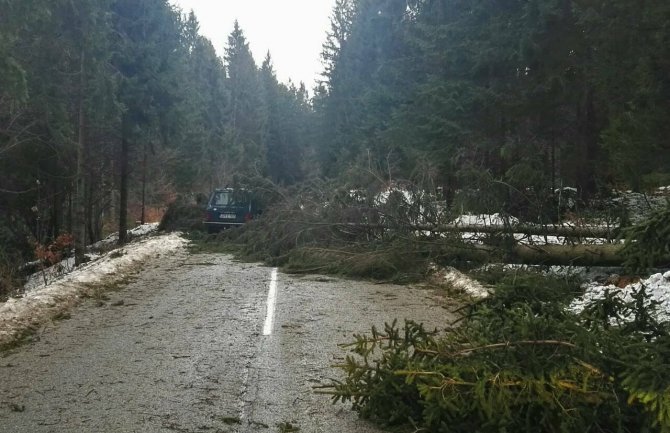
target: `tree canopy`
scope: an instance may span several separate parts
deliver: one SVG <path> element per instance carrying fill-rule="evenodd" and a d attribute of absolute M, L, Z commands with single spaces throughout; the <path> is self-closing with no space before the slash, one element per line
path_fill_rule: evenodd
<path fill-rule="evenodd" d="M 143 219 L 145 207 L 160 208 L 179 192 L 203 192 L 232 183 L 241 176 L 260 176 L 288 186 L 317 175 L 364 187 L 372 171 L 388 180 L 420 177 L 444 192 L 448 201 L 470 189 L 478 201 L 488 193 L 503 210 L 520 213 L 529 201 L 541 202 L 561 187 L 574 187 L 584 200 L 612 188 L 641 190 L 670 181 L 669 131 L 670 97 L 670 5 L 661 1 L 642 2 L 574 0 L 336 0 L 323 48 L 324 73 L 311 98 L 303 84 L 278 82 L 270 52 L 258 66 L 242 28 L 236 23 L 225 47 L 215 47 L 201 33 L 196 15 L 176 9 L 165 0 L 128 1 L 3 0 L 0 33 L 0 222 L 8 237 L 41 242 L 72 231 L 92 242 L 117 225 L 123 231 L 133 221 Z"/>

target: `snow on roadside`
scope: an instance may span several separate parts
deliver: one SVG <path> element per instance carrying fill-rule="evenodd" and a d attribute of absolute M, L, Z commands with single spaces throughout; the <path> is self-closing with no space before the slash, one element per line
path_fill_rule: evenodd
<path fill-rule="evenodd" d="M 132 229 L 127 232 L 130 239 L 147 235 L 148 234 L 154 232 L 158 229 L 159 223 L 148 223 L 139 226 Z M 106 238 L 99 241 L 91 245 L 90 248 L 94 250 L 104 249 L 105 248 L 116 244 L 118 240 L 118 233 L 113 233 Z"/>
<path fill-rule="evenodd" d="M 615 292 L 617 297 L 621 298 L 624 302 L 629 302 L 633 300 L 632 295 L 633 291 L 638 291 L 644 286 L 651 300 L 659 302 L 657 309 L 657 319 L 660 321 L 666 321 L 670 320 L 670 271 L 654 274 L 645 279 L 635 283 L 629 284 L 620 289 L 613 284 L 607 284 L 605 285 L 595 282 L 584 284 L 585 294 L 581 297 L 574 300 L 569 307 L 572 311 L 579 312 L 583 310 L 586 305 L 596 300 L 604 299 L 606 291 Z"/>
<path fill-rule="evenodd" d="M 433 270 L 432 280 L 440 285 L 444 284 L 451 289 L 459 292 L 463 292 L 475 299 L 481 299 L 489 296 L 489 289 L 478 281 L 452 267 L 441 268 L 439 269 L 435 267 Z"/>
<path fill-rule="evenodd" d="M 657 302 L 656 318 L 661 322 L 670 321 L 670 270 L 663 273 L 655 273 L 645 279 L 625 285 L 622 289 L 614 284 L 602 284 L 596 281 L 592 281 L 582 284 L 585 294 L 573 300 L 568 309 L 577 313 L 581 312 L 585 306 L 597 300 L 604 299 L 606 290 L 614 294 L 625 302 L 633 302 L 632 293 L 639 291 L 644 286 L 649 297 L 647 305 L 652 301 Z M 471 296 L 474 300 L 486 298 L 492 293 L 490 288 L 454 268 L 448 267 L 439 269 L 434 267 L 433 281 L 446 285 L 455 290 L 463 292 Z M 618 281 L 631 281 L 628 277 L 621 278 L 617 275 L 610 273 L 617 268 L 600 268 L 600 270 L 585 267 L 557 266 L 543 267 L 545 266 L 531 265 L 505 264 L 502 268 L 512 270 L 530 270 L 539 271 L 549 275 L 564 277 L 580 276 L 589 279 L 593 278 L 604 279 L 603 274 L 609 274 L 611 279 Z M 488 269 L 487 265 L 481 269 Z"/>
<path fill-rule="evenodd" d="M 176 232 L 157 236 L 143 238 L 100 256 L 64 275 L 59 276 L 45 286 L 35 287 L 20 298 L 12 298 L 0 306 L 0 345 L 10 342 L 24 331 L 35 327 L 47 321 L 57 313 L 66 310 L 77 302 L 78 298 L 88 290 L 90 286 L 103 283 L 112 283 L 119 281 L 139 264 L 151 257 L 163 254 L 171 253 L 183 247 L 188 242 Z"/>
<path fill-rule="evenodd" d="M 75 261 L 74 257 L 70 257 L 64 259 L 58 264 L 37 272 L 29 276 L 27 281 L 24 286 L 24 291 L 29 292 L 45 286 L 45 280 L 47 285 L 55 281 L 72 272 L 75 267 Z M 114 248 L 118 241 L 118 233 L 114 233 L 106 238 L 87 247 L 88 251 L 86 258 L 91 261 L 81 266 L 88 267 L 90 262 L 94 262 L 103 256 L 93 251 L 107 251 Z M 128 231 L 128 236 L 130 240 L 144 236 L 157 231 L 158 223 L 148 223 L 134 228 Z M 39 261 L 35 262 L 39 268 Z"/>

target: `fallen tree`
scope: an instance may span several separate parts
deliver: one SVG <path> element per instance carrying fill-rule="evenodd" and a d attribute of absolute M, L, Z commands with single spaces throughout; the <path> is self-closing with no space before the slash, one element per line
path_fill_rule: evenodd
<path fill-rule="evenodd" d="M 601 266 L 622 266 L 626 258 L 620 254 L 623 249 L 623 243 L 581 244 L 580 240 L 586 238 L 596 238 L 605 243 L 614 239 L 612 230 L 602 227 L 538 226 L 523 225 L 507 226 L 444 225 L 410 225 L 404 229 L 418 233 L 426 238 L 423 242 L 431 242 L 436 244 L 443 255 L 453 256 L 463 260 L 486 262 L 497 256 L 509 263 L 557 265 Z M 308 227 L 323 229 L 329 228 L 336 232 L 353 237 L 380 237 L 387 233 L 391 233 L 398 228 L 380 224 L 348 223 L 303 221 L 299 223 L 303 228 Z M 453 237 L 444 239 L 438 238 L 430 239 L 430 235 L 438 235 L 442 233 L 500 235 L 508 240 L 501 245 L 488 245 L 484 243 L 455 242 Z M 516 241 L 509 235 L 530 236 L 562 236 L 566 238 L 566 244 L 523 244 Z"/>
<path fill-rule="evenodd" d="M 666 209 L 653 217 L 648 231 L 644 224 L 629 228 L 621 228 L 613 224 L 608 226 L 588 225 L 519 223 L 515 218 L 497 214 L 487 215 L 472 215 L 462 218 L 442 207 L 435 206 L 435 202 L 418 192 L 397 192 L 389 195 L 382 201 L 379 193 L 361 192 L 355 195 L 349 190 L 318 183 L 275 194 L 277 198 L 261 218 L 239 232 L 230 234 L 248 257 L 281 266 L 287 265 L 294 271 L 316 271 L 348 274 L 355 267 L 357 276 L 373 275 L 378 279 L 392 272 L 420 275 L 430 262 L 456 266 L 459 262 L 492 263 L 513 263 L 547 265 L 614 266 L 644 265 L 652 268 L 670 264 L 670 249 L 667 241 L 655 242 L 649 229 L 663 238 L 667 238 L 663 227 L 670 227 L 670 211 Z M 368 273 L 357 266 L 364 263 Z M 482 219 L 486 224 L 470 223 Z"/>
<path fill-rule="evenodd" d="M 559 236 L 573 239 L 590 238 L 598 238 L 606 240 L 612 240 L 617 238 L 619 231 L 619 227 L 556 225 L 531 225 L 527 224 L 493 225 L 451 224 L 406 224 L 406 228 L 411 230 L 429 232 L 438 234 L 443 233 L 468 233 L 491 234 L 521 234 L 531 236 Z M 342 227 L 354 227 L 373 230 L 387 230 L 394 229 L 396 225 L 382 224 L 350 223 L 324 223 L 322 224 L 334 225 Z"/>
<path fill-rule="evenodd" d="M 465 233 L 506 234 L 520 233 L 527 235 L 552 236 L 559 236 L 571 238 L 601 238 L 611 240 L 617 237 L 618 228 L 614 227 L 588 226 L 550 225 L 529 225 L 525 224 L 505 225 L 501 226 L 497 225 L 473 225 L 445 224 L 433 226 L 424 224 L 415 226 L 416 230 L 423 230 L 438 233 L 452 232 Z"/>
<path fill-rule="evenodd" d="M 492 258 L 499 257 L 502 262 L 517 264 L 552 265 L 581 266 L 622 266 L 625 261 L 625 257 L 621 255 L 624 245 L 620 244 L 585 245 L 578 244 L 566 245 L 522 245 L 518 244 L 504 248 L 480 244 L 460 245 L 450 243 L 444 245 L 442 249 L 444 255 L 455 257 L 465 261 L 490 262 Z"/>
<path fill-rule="evenodd" d="M 630 302 L 614 302 L 610 299 L 595 300 L 578 314 L 565 309 L 579 289 L 563 279 L 513 272 L 497 281 L 490 297 L 462 308 L 459 326 L 448 327 L 441 333 L 431 332 L 415 322 L 385 324 L 383 330 L 373 327 L 370 334 L 354 335 L 355 340 L 343 346 L 349 350 L 345 360 L 337 366 L 344 374 L 344 378 L 316 387 L 316 392 L 331 395 L 334 402 L 347 402 L 363 417 L 383 426 L 393 427 L 401 431 L 466 433 L 473 432 L 641 432 L 658 433 L 670 431 L 670 377 L 667 373 L 670 334 L 668 324 L 656 321 L 653 314 L 654 307 L 644 289 L 635 292 Z"/>

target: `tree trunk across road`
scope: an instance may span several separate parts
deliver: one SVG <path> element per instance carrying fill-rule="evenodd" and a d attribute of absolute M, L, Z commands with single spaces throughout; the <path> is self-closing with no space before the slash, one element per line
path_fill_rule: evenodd
<path fill-rule="evenodd" d="M 0 359 L 0 432 L 278 432 L 289 424 L 303 432 L 379 432 L 376 428 L 357 418 L 347 405 L 332 405 L 328 396 L 313 393 L 313 388 L 341 375 L 330 366 L 342 361 L 347 352 L 336 345 L 352 341 L 352 333 L 369 332 L 370 326 L 405 318 L 423 322 L 430 327 L 446 328 L 451 318 L 438 295 L 429 290 L 343 280 L 327 277 L 277 275 L 274 319 L 266 326 L 272 269 L 253 264 L 236 263 L 227 255 L 189 255 L 183 250 L 173 256 L 149 261 L 135 281 L 103 300 L 90 299 L 73 311 L 69 319 L 52 323 L 39 332 L 39 341 L 18 348 Z"/>

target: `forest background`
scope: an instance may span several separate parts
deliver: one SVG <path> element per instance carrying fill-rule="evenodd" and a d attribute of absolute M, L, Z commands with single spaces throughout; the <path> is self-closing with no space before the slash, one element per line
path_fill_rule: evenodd
<path fill-rule="evenodd" d="M 287 187 L 315 179 L 327 179 L 350 190 L 409 179 L 460 210 L 477 212 L 483 206 L 528 220 L 540 220 L 563 187 L 575 188 L 581 203 L 609 195 L 613 189 L 641 191 L 670 183 L 670 3 L 658 0 L 644 2 L 571 0 L 337 0 L 323 47 L 324 76 L 310 94 L 303 84 L 278 83 L 269 53 L 261 66 L 255 63 L 242 28 L 235 26 L 221 59 L 208 39 L 200 35 L 197 18 L 160 0 L 0 0 L 0 267 L 6 276 L 20 263 L 33 259 L 37 245 L 52 243 L 63 233 L 73 234 L 79 248 L 119 229 L 121 243 L 131 223 L 153 219 L 180 193 L 201 193 L 256 177 Z"/>

